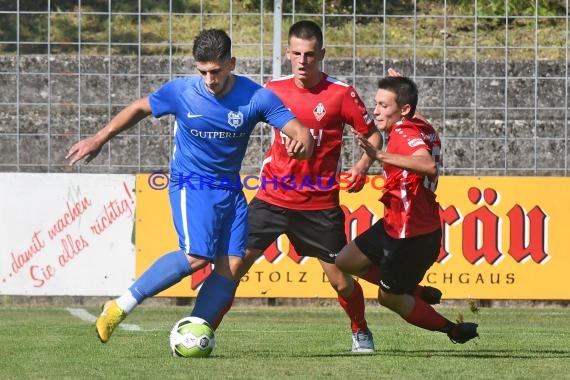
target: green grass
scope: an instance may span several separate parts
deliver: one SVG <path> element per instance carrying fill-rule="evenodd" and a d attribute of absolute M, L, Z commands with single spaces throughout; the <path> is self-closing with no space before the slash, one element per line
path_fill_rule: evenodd
<path fill-rule="evenodd" d="M 216 334 L 217 343 L 212 357 L 204 359 L 172 358 L 169 353 L 167 338 L 171 326 L 188 311 L 189 307 L 160 307 L 142 305 L 124 323 L 140 325 L 142 331 L 117 330 L 108 344 L 103 345 L 97 339 L 92 325 L 73 316 L 64 307 L 6 306 L 0 307 L 0 379 L 119 379 L 126 378 L 149 379 L 258 379 L 263 378 L 326 379 L 533 379 L 537 377 L 553 379 L 570 378 L 570 310 L 563 308 L 482 308 L 474 315 L 468 307 L 438 308 L 452 320 L 459 314 L 465 314 L 465 319 L 480 323 L 480 338 L 463 345 L 453 345 L 444 334 L 425 331 L 408 325 L 394 314 L 378 306 L 369 306 L 367 312 L 368 321 L 375 335 L 377 352 L 372 355 L 354 355 L 350 353 L 350 337 L 347 320 L 339 306 L 298 306 L 252 307 L 239 305 L 232 309 Z M 99 312 L 97 308 L 86 308 L 93 316 Z"/>
<path fill-rule="evenodd" d="M 366 8 L 359 6 L 353 19 L 352 2 L 330 1 L 324 27 L 328 58 L 344 58 L 356 56 L 362 58 L 408 59 L 412 56 L 422 59 L 443 59 L 444 51 L 450 60 L 494 59 L 536 59 L 566 59 L 566 10 L 564 0 L 541 0 L 536 11 L 534 2 L 509 0 L 508 18 L 503 0 L 479 1 L 477 12 L 474 1 L 462 0 L 444 2 L 437 0 L 425 0 L 420 2 L 408 1 L 390 1 L 386 10 L 377 2 L 369 1 L 375 7 L 362 14 Z M 137 2 L 112 2 L 112 14 L 109 19 L 107 1 L 89 1 L 82 3 L 81 13 L 76 2 L 65 2 L 48 14 L 23 13 L 18 19 L 15 13 L 0 15 L 4 28 L 0 29 L 0 42 L 17 40 L 31 43 L 20 46 L 20 54 L 46 54 L 49 40 L 51 54 L 77 54 L 80 40 L 82 55 L 99 54 L 128 55 L 140 53 L 146 55 L 162 55 L 167 54 L 190 55 L 193 38 L 204 25 L 233 31 L 234 53 L 241 57 L 272 57 L 273 20 L 272 1 L 261 17 L 258 1 L 233 2 L 233 16 L 229 18 L 230 2 L 218 0 L 204 2 L 192 0 L 174 1 L 171 15 L 167 0 L 142 0 L 140 10 Z M 295 8 L 305 18 L 323 23 L 320 2 L 314 1 L 309 9 Z M 285 1 L 285 10 L 282 23 L 282 40 L 286 42 L 286 33 L 293 20 L 289 3 Z M 0 53 L 14 55 L 16 44 L 0 44 Z M 44 10 L 26 4 L 34 1 L 23 1 L 22 9 Z M 339 7 L 331 6 L 342 3 L 346 5 Z"/>

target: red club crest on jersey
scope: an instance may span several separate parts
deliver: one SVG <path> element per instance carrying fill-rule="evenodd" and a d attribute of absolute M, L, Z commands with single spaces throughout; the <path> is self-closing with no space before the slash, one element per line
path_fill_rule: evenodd
<path fill-rule="evenodd" d="M 322 102 L 319 102 L 315 108 L 314 107 L 313 113 L 317 121 L 319 121 L 325 116 L 326 112 L 326 110 Z"/>

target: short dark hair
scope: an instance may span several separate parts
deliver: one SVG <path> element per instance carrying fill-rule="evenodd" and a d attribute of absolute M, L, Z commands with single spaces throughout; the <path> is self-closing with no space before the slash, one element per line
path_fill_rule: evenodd
<path fill-rule="evenodd" d="M 198 62 L 216 62 L 229 59 L 231 58 L 231 39 L 226 33 L 226 32 L 220 29 L 207 29 L 201 31 L 194 40 L 193 51 L 192 49 L 194 60 Z"/>
<path fill-rule="evenodd" d="M 319 49 L 323 47 L 323 36 L 322 31 L 319 25 L 314 22 L 308 20 L 304 20 L 295 23 L 290 27 L 288 37 L 288 41 L 292 37 L 296 37 L 302 39 L 308 40 L 312 39 L 316 39 Z"/>
<path fill-rule="evenodd" d="M 404 105 L 409 104 L 411 108 L 409 115 L 411 118 L 415 113 L 418 101 L 418 90 L 414 81 L 407 77 L 394 77 L 390 76 L 382 78 L 378 82 L 378 89 L 383 89 L 392 92 L 396 95 L 396 102 L 400 108 L 404 106 Z"/>

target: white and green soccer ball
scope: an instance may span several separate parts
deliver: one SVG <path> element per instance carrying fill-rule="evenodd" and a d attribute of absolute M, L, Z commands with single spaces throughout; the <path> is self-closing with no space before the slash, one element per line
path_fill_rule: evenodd
<path fill-rule="evenodd" d="M 189 358 L 197 358 L 208 357 L 214 349 L 215 343 L 215 337 L 214 332 L 210 325 L 203 319 L 196 317 L 185 317 L 177 322 L 171 331 L 169 339 L 171 351 L 174 356 Z"/>

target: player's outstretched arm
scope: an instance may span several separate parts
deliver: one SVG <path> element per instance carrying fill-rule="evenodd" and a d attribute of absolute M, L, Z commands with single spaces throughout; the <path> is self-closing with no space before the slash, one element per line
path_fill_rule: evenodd
<path fill-rule="evenodd" d="M 405 155 L 388 153 L 379 149 L 370 142 L 367 138 L 356 132 L 356 139 L 358 144 L 372 160 L 377 160 L 384 163 L 401 168 L 420 175 L 433 176 L 437 174 L 437 165 L 429 151 L 426 149 L 418 149 L 411 155 Z"/>
<path fill-rule="evenodd" d="M 349 193 L 358 192 L 364 187 L 365 181 L 365 177 L 370 167 L 375 160 L 374 156 L 369 156 L 365 151 L 362 156 L 349 171 L 350 177 L 347 179 L 351 182 L 347 190 Z M 383 142 L 382 135 L 375 128 L 367 137 L 363 137 L 368 141 L 371 146 L 378 150 L 382 147 Z M 360 134 L 353 129 L 351 130 L 358 135 Z"/>
<path fill-rule="evenodd" d="M 88 163 L 97 156 L 104 144 L 117 134 L 131 127 L 147 116 L 151 114 L 151 110 L 148 96 L 137 100 L 122 110 L 103 128 L 94 135 L 84 139 L 74 144 L 66 155 L 65 159 L 69 161 L 70 167 L 85 157 L 85 163 Z"/>
<path fill-rule="evenodd" d="M 292 119 L 282 128 L 282 132 L 286 134 L 289 139 L 286 139 L 285 146 L 289 156 L 295 159 L 302 160 L 308 159 L 312 155 L 314 143 L 314 139 L 309 130 L 298 121 L 298 119 Z"/>
<path fill-rule="evenodd" d="M 429 151 L 426 149 L 418 149 L 411 155 L 405 155 L 389 153 L 378 149 L 371 144 L 368 140 L 361 135 L 357 135 L 356 138 L 359 145 L 371 159 L 374 159 L 384 163 L 404 169 L 414 173 L 431 177 L 438 173 L 437 165 Z"/>

